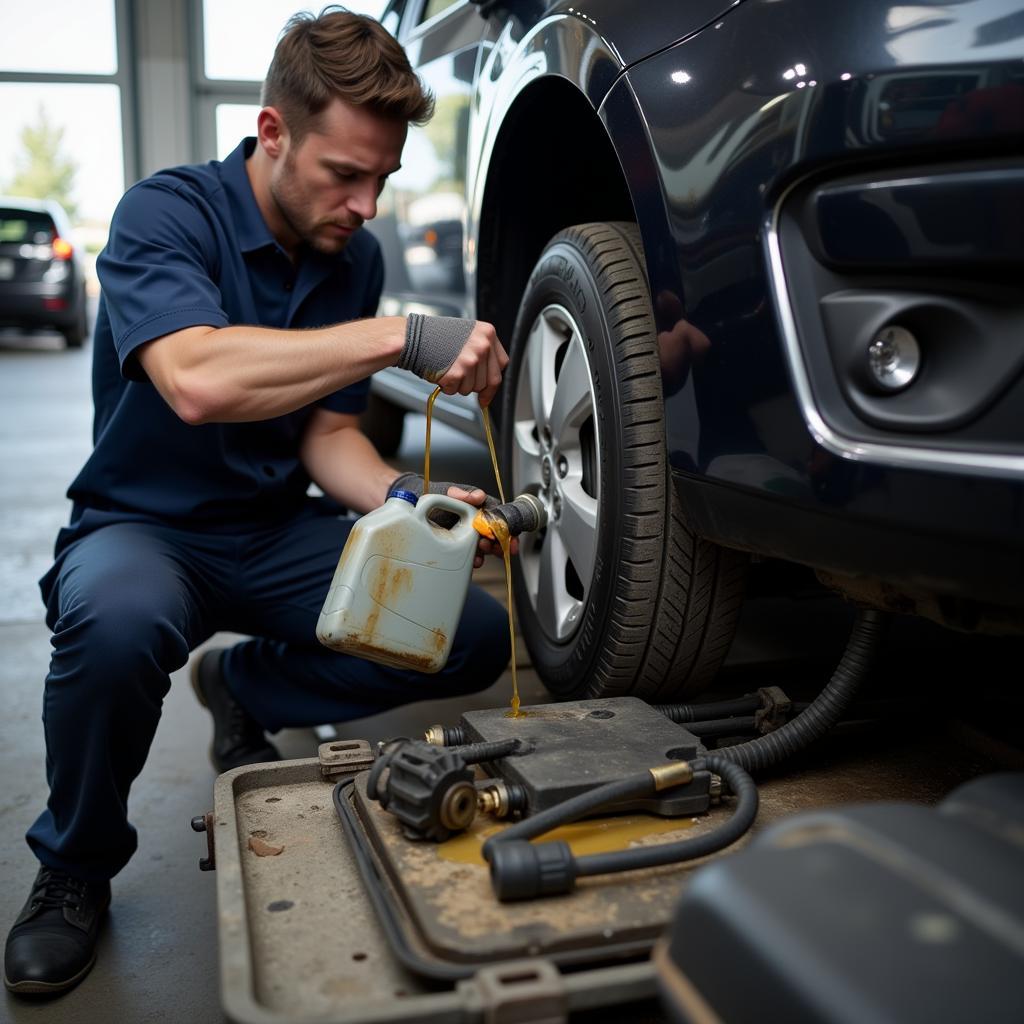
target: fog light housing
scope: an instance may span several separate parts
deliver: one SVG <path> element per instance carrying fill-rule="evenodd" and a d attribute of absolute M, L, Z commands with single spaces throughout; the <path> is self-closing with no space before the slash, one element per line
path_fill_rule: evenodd
<path fill-rule="evenodd" d="M 872 340 L 868 348 L 868 366 L 872 381 L 887 392 L 900 391 L 909 386 L 919 374 L 921 363 L 921 352 L 915 336 L 908 329 L 891 324 L 879 331 Z"/>

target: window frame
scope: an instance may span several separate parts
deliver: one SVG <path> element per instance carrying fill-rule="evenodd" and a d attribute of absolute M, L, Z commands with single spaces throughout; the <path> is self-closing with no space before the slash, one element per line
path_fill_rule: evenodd
<path fill-rule="evenodd" d="M 135 77 L 133 57 L 133 42 L 131 0 L 114 0 L 114 23 L 117 70 L 112 74 L 69 72 L 21 72 L 0 70 L 0 84 L 114 85 L 118 86 L 121 122 L 122 152 L 122 168 L 126 187 L 137 179 L 140 162 L 134 95 Z"/>
<path fill-rule="evenodd" d="M 192 148 L 195 160 L 200 162 L 217 158 L 216 109 L 222 103 L 259 105 L 263 81 L 212 79 L 205 74 L 204 0 L 188 0 L 190 73 L 194 112 Z M 401 19 L 396 29 L 396 39 L 400 37 L 411 10 L 415 7 L 415 17 L 419 16 L 424 0 L 395 0 L 394 4 L 386 4 L 381 14 L 382 21 L 392 7 L 401 8 Z M 431 20 L 430 25 L 440 20 L 451 10 L 465 5 L 470 0 L 457 0 L 453 5 Z"/>
<path fill-rule="evenodd" d="M 193 155 L 199 163 L 217 158 L 216 108 L 222 103 L 259 105 L 262 82 L 242 80 L 212 79 L 205 74 L 205 45 L 204 0 L 189 0 L 190 75 L 193 99 Z"/>

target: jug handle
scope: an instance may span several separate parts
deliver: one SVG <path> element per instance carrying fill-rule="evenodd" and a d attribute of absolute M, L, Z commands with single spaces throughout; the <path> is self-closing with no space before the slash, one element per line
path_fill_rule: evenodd
<path fill-rule="evenodd" d="M 427 519 L 432 511 L 439 508 L 451 512 L 459 517 L 460 522 L 452 526 L 452 531 L 466 527 L 472 528 L 471 521 L 478 511 L 477 507 L 460 500 L 445 495 L 432 493 L 421 496 L 418 500 L 414 510 L 416 516 L 423 519 Z"/>

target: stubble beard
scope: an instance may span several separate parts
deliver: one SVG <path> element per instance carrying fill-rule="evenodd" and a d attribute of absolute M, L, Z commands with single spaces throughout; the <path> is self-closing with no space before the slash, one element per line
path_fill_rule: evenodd
<path fill-rule="evenodd" d="M 318 222 L 309 222 L 304 216 L 303 208 L 304 204 L 303 197 L 297 193 L 292 186 L 295 180 L 295 163 L 293 155 L 289 153 L 285 158 L 281 179 L 277 182 L 272 178 L 269 184 L 269 190 L 281 216 L 290 230 L 303 244 L 320 253 L 327 255 L 336 255 L 346 247 L 350 237 L 341 236 L 328 239 L 317 233 Z"/>

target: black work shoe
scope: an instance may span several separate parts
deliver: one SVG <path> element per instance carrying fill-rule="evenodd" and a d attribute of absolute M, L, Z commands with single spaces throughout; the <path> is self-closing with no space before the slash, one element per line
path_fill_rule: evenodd
<path fill-rule="evenodd" d="M 210 750 L 211 761 L 220 773 L 245 765 L 280 760 L 280 754 L 266 738 L 262 728 L 231 694 L 221 673 L 221 659 L 224 649 L 207 650 L 200 658 L 193 660 L 191 672 L 192 684 L 200 703 L 212 713 L 214 728 L 214 735 Z"/>
<path fill-rule="evenodd" d="M 7 989 L 19 995 L 55 995 L 73 988 L 88 974 L 96 959 L 95 945 L 101 920 L 110 902 L 110 885 L 108 881 L 88 882 L 44 866 L 39 871 L 28 900 L 7 937 L 4 966 L 4 982 Z"/>

